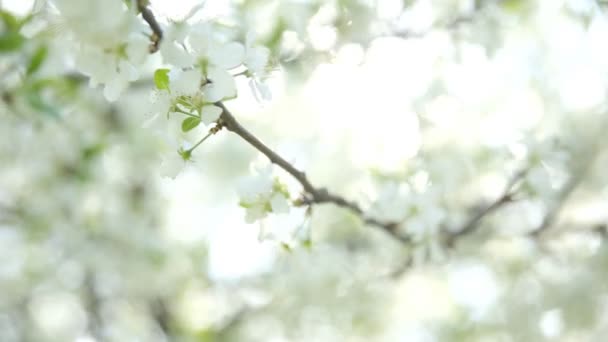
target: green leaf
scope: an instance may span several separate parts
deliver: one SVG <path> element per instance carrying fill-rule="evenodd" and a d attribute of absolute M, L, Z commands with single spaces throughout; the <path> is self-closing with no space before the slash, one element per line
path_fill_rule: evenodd
<path fill-rule="evenodd" d="M 281 242 L 281 245 L 283 249 L 287 252 L 291 253 L 292 251 L 292 250 L 291 246 L 284 242 Z"/>
<path fill-rule="evenodd" d="M 20 27 L 21 25 L 18 19 L 8 11 L 0 11 L 0 17 L 4 23 L 8 31 L 13 31 L 13 32 L 17 31 Z"/>
<path fill-rule="evenodd" d="M 48 54 L 48 50 L 46 46 L 40 46 L 34 53 L 27 68 L 26 73 L 28 75 L 30 75 L 38 71 Z"/>
<path fill-rule="evenodd" d="M 81 151 L 81 156 L 84 161 L 88 161 L 92 160 L 101 154 L 105 148 L 106 147 L 104 143 L 100 142 L 84 147 Z"/>
<path fill-rule="evenodd" d="M 526 5 L 524 0 L 506 0 L 501 3 L 502 7 L 507 11 L 513 13 L 518 13 L 522 12 L 525 8 L 525 4 Z"/>
<path fill-rule="evenodd" d="M 16 32 L 7 32 L 0 37 L 0 53 L 5 52 L 10 52 L 18 49 L 22 46 L 26 39 L 20 34 Z"/>
<path fill-rule="evenodd" d="M 187 132 L 193 129 L 199 125 L 201 121 L 201 119 L 197 117 L 187 117 L 189 118 L 184 119 L 182 123 L 181 128 L 183 132 Z"/>
<path fill-rule="evenodd" d="M 34 109 L 42 113 L 55 118 L 59 118 L 60 116 L 58 110 L 54 107 L 45 102 L 41 96 L 40 93 L 31 91 L 25 94 L 25 96 L 29 105 Z"/>
<path fill-rule="evenodd" d="M 307 249 L 312 249 L 312 240 L 308 239 L 303 241 L 302 242 L 302 246 Z"/>
<path fill-rule="evenodd" d="M 169 84 L 170 84 L 168 75 L 169 69 L 157 69 L 154 74 L 154 82 L 156 86 L 157 89 L 161 90 L 165 89 L 169 90 Z"/>

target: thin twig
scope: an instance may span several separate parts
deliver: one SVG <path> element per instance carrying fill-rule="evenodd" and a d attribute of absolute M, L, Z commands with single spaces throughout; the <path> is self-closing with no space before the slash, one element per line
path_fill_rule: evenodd
<path fill-rule="evenodd" d="M 152 34 L 150 38 L 151 42 L 150 48 L 150 53 L 154 53 L 158 51 L 160 43 L 163 37 L 163 32 L 154 15 L 152 11 L 147 7 L 149 2 L 148 0 L 137 0 L 137 4 L 139 12 L 141 13 L 143 18 L 152 30 Z"/>
<path fill-rule="evenodd" d="M 172 323 L 173 325 L 171 314 L 163 298 L 156 298 L 149 301 L 149 309 L 152 315 L 158 326 L 165 336 L 166 338 L 170 339 L 172 336 Z"/>
<path fill-rule="evenodd" d="M 270 159 L 270 161 L 284 170 L 291 175 L 302 185 L 305 195 L 302 203 L 310 205 L 315 204 L 332 203 L 340 207 L 348 209 L 363 220 L 367 224 L 379 228 L 398 240 L 404 243 L 410 242 L 410 238 L 398 233 L 399 222 L 383 222 L 374 218 L 367 216 L 359 205 L 340 196 L 329 192 L 326 188 L 318 188 L 312 185 L 305 173 L 299 170 L 268 147 L 241 125 L 223 104 L 218 102 L 216 105 L 224 109 L 217 126 L 218 130 L 224 127 L 230 131 L 236 134 Z M 153 53 L 158 50 L 158 46 L 163 35 L 162 30 L 158 24 L 152 11 L 147 8 L 148 0 L 138 0 L 137 2 L 139 11 L 154 33 L 151 38 L 152 44 L 150 49 Z"/>
<path fill-rule="evenodd" d="M 553 207 L 546 213 L 539 228 L 530 233 L 531 236 L 538 239 L 545 231 L 553 225 L 558 217 L 567 201 L 575 190 L 586 176 L 590 169 L 597 154 L 597 149 L 596 149 L 588 153 L 586 160 L 580 163 L 578 169 L 571 176 L 567 183 L 563 186 L 558 195 L 557 200 Z"/>
<path fill-rule="evenodd" d="M 95 276 L 95 274 L 90 271 L 86 273 L 84 288 L 86 305 L 89 315 L 87 322 L 88 322 L 88 329 L 92 336 L 99 340 L 103 340 L 104 336 L 103 332 L 104 322 L 101 310 L 103 304 L 98 291 Z"/>
<path fill-rule="evenodd" d="M 516 190 L 514 188 L 527 172 L 527 169 L 522 169 L 515 174 L 507 184 L 502 194 L 482 210 L 478 212 L 462 225 L 462 227 L 451 232 L 449 234 L 446 241 L 446 246 L 452 246 L 458 238 L 469 234 L 475 230 L 483 219 L 505 205 L 512 202 Z"/>
<path fill-rule="evenodd" d="M 220 125 L 230 131 L 236 134 L 267 157 L 271 162 L 284 170 L 292 176 L 302 185 L 304 192 L 303 204 L 316 204 L 331 203 L 335 205 L 349 210 L 360 218 L 367 224 L 379 228 L 398 240 L 404 243 L 408 243 L 411 241 L 409 237 L 403 235 L 398 232 L 399 222 L 383 222 L 374 218 L 367 216 L 358 204 L 343 197 L 330 192 L 325 188 L 315 187 L 309 180 L 305 173 L 299 170 L 267 146 L 240 124 L 228 109 L 221 103 L 217 103 L 223 110 L 220 120 Z"/>

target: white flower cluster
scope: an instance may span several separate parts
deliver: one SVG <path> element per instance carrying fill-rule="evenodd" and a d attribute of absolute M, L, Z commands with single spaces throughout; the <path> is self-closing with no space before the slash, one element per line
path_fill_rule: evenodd
<path fill-rule="evenodd" d="M 430 189 L 419 191 L 413 190 L 409 184 L 397 184 L 390 182 L 382 190 L 374 204 L 372 211 L 375 216 L 387 222 L 395 222 L 400 223 L 402 232 L 411 237 L 416 246 L 413 252 L 414 262 L 420 262 L 427 259 L 436 260 L 443 258 L 443 252 L 440 247 L 439 238 L 441 224 L 447 216 L 437 192 Z"/>
<path fill-rule="evenodd" d="M 289 212 L 289 194 L 285 186 L 273 177 L 272 168 L 272 164 L 265 167 L 254 167 L 252 176 L 242 181 L 239 185 L 238 191 L 240 199 L 240 205 L 246 209 L 245 221 L 249 224 L 266 217 L 268 213 L 285 213 Z"/>
<path fill-rule="evenodd" d="M 253 45 L 253 34 L 248 34 L 245 45 L 228 39 L 214 30 L 213 24 L 209 22 L 204 22 L 192 25 L 185 22 L 177 22 L 168 28 L 164 39 L 159 48 L 164 62 L 177 68 L 172 70 L 174 74 L 171 80 L 171 86 L 167 89 L 171 95 L 173 104 L 177 101 L 189 101 L 210 104 L 220 101 L 235 98 L 237 94 L 235 81 L 231 71 L 243 66 L 247 69 L 241 73 L 251 78 L 251 84 L 255 84 L 256 93 L 261 93 L 264 98 L 269 98 L 268 89 L 260 80 L 266 77 L 266 70 L 269 59 L 269 52 L 267 48 Z"/>
<path fill-rule="evenodd" d="M 185 116 L 180 129 L 185 133 L 202 124 L 207 126 L 218 120 L 223 110 L 215 103 L 235 98 L 237 94 L 234 74 L 249 76 L 254 93 L 265 99 L 269 98 L 268 88 L 260 81 L 266 76 L 266 70 L 269 60 L 269 52 L 267 48 L 253 45 L 253 35 L 249 33 L 245 45 L 228 39 L 215 30 L 212 22 L 203 22 L 191 25 L 185 21 L 172 23 L 165 31 L 165 35 L 160 47 L 160 52 L 165 63 L 171 67 L 156 70 L 154 80 L 157 88 L 154 93 L 154 121 L 175 114 Z M 178 153 L 164 158 L 161 167 L 163 174 L 174 178 L 190 158 L 192 150 L 197 144 L 188 149 L 183 146 L 192 144 L 178 143 Z M 238 68 L 245 69 L 239 72 Z"/>
<path fill-rule="evenodd" d="M 117 0 L 98 1 L 94 0 L 55 0 L 54 3 L 60 13 L 60 21 L 72 37 L 75 44 L 75 65 L 81 72 L 90 77 L 91 86 L 103 85 L 106 99 L 114 102 L 127 87 L 129 83 L 139 78 L 138 66 L 144 63 L 148 55 L 148 38 L 141 33 L 145 31 L 144 23 L 136 17 L 134 10 L 127 8 L 123 1 Z"/>
<path fill-rule="evenodd" d="M 559 140 L 553 138 L 537 139 L 529 138 L 521 145 L 514 148 L 514 154 L 518 159 L 522 159 L 529 168 L 525 180 L 526 190 L 532 195 L 547 195 L 562 187 L 568 178 L 567 173 L 569 166 L 570 159 L 568 154 L 560 144 Z"/>
<path fill-rule="evenodd" d="M 182 21 L 170 23 L 164 30 L 164 36 L 160 45 L 160 51 L 163 63 L 169 66 L 173 77 L 170 92 L 173 105 L 178 101 L 199 100 L 198 103 L 210 103 L 235 98 L 237 94 L 234 77 L 230 72 L 241 66 L 245 67 L 246 71 L 238 73 L 249 77 L 255 95 L 265 99 L 270 97 L 268 89 L 261 81 L 266 77 L 266 70 L 269 58 L 269 51 L 266 47 L 254 46 L 254 34 L 248 34 L 244 45 L 238 42 L 232 41 L 218 32 L 212 22 L 188 23 L 187 18 Z M 115 101 L 131 82 L 139 78 L 139 67 L 145 62 L 149 52 L 149 40 L 144 33 L 149 31 L 142 19 L 137 17 L 136 6 L 129 7 L 121 0 L 96 1 L 92 0 L 54 0 L 56 7 L 59 11 L 62 24 L 67 28 L 76 45 L 76 67 L 90 78 L 91 85 L 103 84 L 105 97 L 110 101 Z"/>

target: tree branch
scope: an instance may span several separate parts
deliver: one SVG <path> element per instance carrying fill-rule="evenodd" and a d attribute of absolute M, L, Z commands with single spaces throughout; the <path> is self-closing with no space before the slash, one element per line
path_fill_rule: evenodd
<path fill-rule="evenodd" d="M 154 53 L 158 51 L 160 43 L 163 37 L 163 32 L 154 15 L 152 11 L 147 7 L 149 2 L 148 0 L 137 0 L 137 7 L 143 18 L 152 30 L 152 35 L 150 36 L 151 44 L 149 48 L 150 53 Z"/>
<path fill-rule="evenodd" d="M 539 238 L 544 232 L 554 224 L 564 206 L 574 191 L 584 179 L 590 170 L 593 163 L 597 155 L 598 143 L 596 143 L 592 150 L 587 152 L 586 158 L 582 161 L 578 163 L 578 167 L 573 173 L 567 182 L 560 190 L 556 202 L 550 210 L 545 215 L 541 224 L 538 229 L 534 230 L 530 235 L 535 238 Z"/>
<path fill-rule="evenodd" d="M 514 186 L 527 174 L 527 169 L 522 169 L 513 176 L 506 186 L 502 194 L 482 210 L 473 216 L 458 229 L 449 233 L 445 244 L 451 248 L 457 239 L 461 237 L 469 234 L 476 229 L 484 218 L 505 205 L 512 202 L 515 193 Z"/>
<path fill-rule="evenodd" d="M 223 103 L 216 103 L 216 105 L 222 108 L 223 112 L 220 118 L 220 125 L 224 127 L 228 130 L 236 134 L 267 157 L 271 162 L 284 170 L 292 176 L 302 185 L 304 192 L 303 204 L 311 205 L 316 204 L 331 203 L 335 205 L 349 210 L 357 216 L 361 218 L 364 223 L 382 230 L 403 243 L 407 243 L 411 241 L 409 237 L 403 235 L 398 232 L 399 222 L 383 222 L 374 218 L 367 216 L 358 204 L 343 197 L 330 192 L 325 188 L 315 187 L 309 180 L 305 173 L 295 168 L 291 163 L 287 161 L 267 146 L 240 124 Z"/>
<path fill-rule="evenodd" d="M 270 161 L 284 170 L 291 175 L 302 185 L 304 192 L 303 204 L 317 204 L 330 203 L 349 210 L 362 219 L 367 224 L 379 228 L 398 240 L 404 243 L 410 242 L 410 238 L 400 234 L 397 230 L 399 226 L 399 222 L 383 222 L 374 218 L 367 216 L 358 204 L 348 200 L 338 195 L 331 193 L 325 188 L 317 188 L 309 181 L 305 173 L 297 169 L 290 163 L 280 156 L 242 126 L 230 112 L 223 103 L 220 102 L 215 104 L 224 110 L 219 121 L 220 128 L 223 127 L 236 134 L 266 156 Z M 154 14 L 147 6 L 149 0 L 137 0 L 138 8 L 145 20 L 153 31 L 151 38 L 152 44 L 150 48 L 150 52 L 156 52 L 163 36 L 163 32 L 155 18 Z"/>

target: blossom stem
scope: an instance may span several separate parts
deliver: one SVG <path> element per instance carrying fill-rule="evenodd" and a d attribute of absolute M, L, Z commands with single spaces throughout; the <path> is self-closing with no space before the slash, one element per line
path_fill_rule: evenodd
<path fill-rule="evenodd" d="M 210 130 L 208 134 L 206 134 L 203 138 L 199 140 L 196 144 L 186 151 L 187 153 L 191 153 L 206 140 L 212 135 L 216 132 L 214 130 Z"/>
<path fill-rule="evenodd" d="M 174 111 L 174 112 L 191 117 L 200 118 L 199 116 L 194 114 L 190 113 L 177 109 L 175 110 Z"/>
<path fill-rule="evenodd" d="M 516 190 L 515 188 L 519 181 L 524 178 L 528 171 L 527 169 L 522 169 L 513 176 L 506 186 L 502 194 L 495 200 L 468 220 L 462 227 L 452 232 L 448 235 L 446 243 L 449 246 L 453 246 L 457 238 L 467 235 L 475 230 L 483 219 L 490 214 L 507 204 L 513 202 Z"/>

